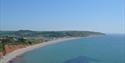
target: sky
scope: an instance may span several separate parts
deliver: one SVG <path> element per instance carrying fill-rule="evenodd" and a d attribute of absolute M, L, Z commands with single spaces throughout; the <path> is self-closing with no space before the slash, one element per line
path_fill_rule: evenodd
<path fill-rule="evenodd" d="M 0 5 L 0 30 L 26 30 L 45 31 L 52 31 L 69 30 L 73 30 L 90 31 L 94 31 L 108 33 L 125 33 L 125 28 L 124 30 L 125 25 L 124 12 L 125 4 L 124 6 L 125 2 L 124 0 L 0 0 L 1 4 Z"/>

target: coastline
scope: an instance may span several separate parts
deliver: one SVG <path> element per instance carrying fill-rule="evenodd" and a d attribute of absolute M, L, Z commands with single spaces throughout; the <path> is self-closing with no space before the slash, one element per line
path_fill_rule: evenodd
<path fill-rule="evenodd" d="M 7 63 L 18 56 L 20 56 L 20 55 L 35 49 L 39 48 L 53 44 L 58 43 L 65 41 L 70 40 L 81 38 L 82 37 L 73 37 L 69 38 L 60 38 L 46 42 L 41 43 L 29 46 L 28 47 L 19 49 L 7 54 L 0 59 L 0 63 Z"/>

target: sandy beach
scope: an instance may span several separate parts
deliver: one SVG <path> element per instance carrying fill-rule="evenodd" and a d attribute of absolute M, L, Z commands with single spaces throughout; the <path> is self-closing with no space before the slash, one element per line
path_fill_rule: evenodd
<path fill-rule="evenodd" d="M 50 41 L 37 44 L 31 46 L 27 46 L 29 47 L 19 49 L 7 54 L 0 59 L 0 63 L 7 63 L 11 60 L 17 57 L 17 56 L 21 56 L 20 55 L 32 50 L 42 47 L 56 43 L 57 43 L 68 40 L 79 39 L 75 37 L 73 38 L 61 38 Z"/>

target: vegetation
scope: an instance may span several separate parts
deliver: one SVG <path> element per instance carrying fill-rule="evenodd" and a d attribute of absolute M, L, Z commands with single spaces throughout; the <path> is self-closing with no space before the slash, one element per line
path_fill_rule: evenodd
<path fill-rule="evenodd" d="M 43 42 L 51 40 L 56 38 L 69 37 L 85 37 L 95 35 L 104 35 L 104 33 L 97 32 L 85 31 L 36 31 L 24 30 L 20 30 L 18 31 L 0 31 L 0 51 L 2 51 L 4 55 L 6 54 L 5 45 L 14 45 L 23 44 L 25 46 L 34 44 Z"/>
<path fill-rule="evenodd" d="M 92 35 L 104 35 L 104 33 L 97 32 L 87 31 L 38 31 L 24 30 L 21 30 L 17 31 L 0 31 L 0 36 L 9 36 L 22 37 L 43 37 L 47 38 L 52 37 L 84 37 Z"/>

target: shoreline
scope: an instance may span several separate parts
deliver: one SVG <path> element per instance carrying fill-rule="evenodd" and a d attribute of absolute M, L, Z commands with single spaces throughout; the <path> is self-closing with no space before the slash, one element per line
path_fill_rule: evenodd
<path fill-rule="evenodd" d="M 58 43 L 69 40 L 78 39 L 82 37 L 72 37 L 70 38 L 59 38 L 54 40 L 50 40 L 50 41 L 37 44 L 29 46 L 28 47 L 19 49 L 7 54 L 0 59 L 0 63 L 7 63 L 18 56 L 19 56 L 25 53 L 33 50 L 39 48 L 50 45 L 57 43 Z"/>

